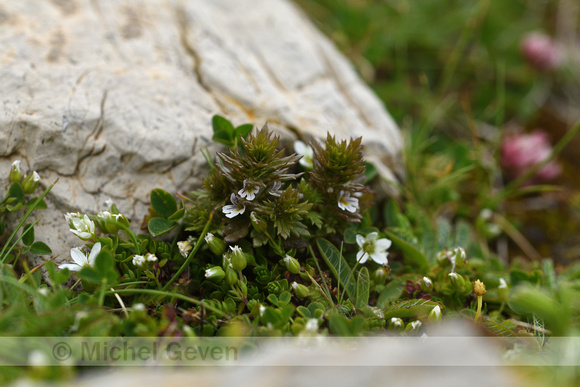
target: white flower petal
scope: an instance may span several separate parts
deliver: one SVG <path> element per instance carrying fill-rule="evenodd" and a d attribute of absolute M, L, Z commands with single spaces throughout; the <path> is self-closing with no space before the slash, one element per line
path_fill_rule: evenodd
<path fill-rule="evenodd" d="M 358 245 L 361 249 L 366 241 L 366 240 L 362 235 L 358 234 L 356 236 L 356 241 Z"/>
<path fill-rule="evenodd" d="M 388 262 L 388 257 L 387 259 L 388 253 L 383 253 L 377 252 L 372 254 L 371 255 L 371 259 L 377 263 L 380 264 L 387 264 Z"/>
<path fill-rule="evenodd" d="M 71 271 L 79 271 L 83 268 L 82 267 L 76 264 L 62 264 L 58 266 L 59 269 L 63 269 L 67 268 Z"/>
<path fill-rule="evenodd" d="M 88 263 L 90 266 L 94 266 L 95 264 L 96 257 L 98 256 L 101 250 L 101 243 L 99 242 L 95 244 L 91 250 L 90 254 L 88 258 Z"/>
<path fill-rule="evenodd" d="M 82 252 L 80 248 L 72 248 L 70 252 L 71 256 L 73 260 L 77 265 L 82 267 L 83 266 L 89 263 L 88 262 L 86 255 Z"/>
<path fill-rule="evenodd" d="M 369 254 L 362 251 L 364 250 L 359 250 L 359 251 L 357 254 L 357 262 L 361 263 L 359 264 L 363 264 L 369 259 Z"/>
<path fill-rule="evenodd" d="M 385 250 L 389 249 L 392 244 L 392 241 L 386 238 L 384 238 L 377 240 L 375 243 L 376 248 L 380 250 Z"/>

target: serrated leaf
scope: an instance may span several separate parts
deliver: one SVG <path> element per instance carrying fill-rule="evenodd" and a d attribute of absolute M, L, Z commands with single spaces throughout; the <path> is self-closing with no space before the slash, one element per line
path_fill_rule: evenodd
<path fill-rule="evenodd" d="M 34 254 L 35 255 L 47 255 L 52 254 L 52 251 L 49 246 L 42 242 L 38 241 L 33 243 L 30 247 L 30 253 Z"/>
<path fill-rule="evenodd" d="M 400 249 L 403 253 L 406 263 L 415 266 L 416 271 L 422 274 L 426 274 L 429 269 L 429 261 L 425 255 L 414 245 L 404 240 L 394 233 L 387 229 L 385 233 L 389 239 L 393 242 L 394 246 Z"/>
<path fill-rule="evenodd" d="M 414 317 L 414 318 L 426 316 L 429 314 L 434 307 L 439 306 L 443 309 L 442 305 L 435 302 L 421 299 L 414 299 L 410 300 L 406 300 L 398 303 L 391 306 L 385 310 L 384 315 L 385 321 L 394 317 L 399 318 L 405 318 Z"/>
<path fill-rule="evenodd" d="M 368 269 L 366 267 L 362 267 L 358 274 L 356 293 L 356 298 L 355 307 L 359 310 L 368 305 L 369 300 L 370 286 L 370 277 Z"/>
<path fill-rule="evenodd" d="M 481 322 L 481 326 L 486 330 L 496 336 L 505 337 L 512 337 L 516 336 L 515 333 L 503 325 L 489 319 L 483 318 Z"/>
<path fill-rule="evenodd" d="M 177 227 L 177 223 L 171 220 L 163 218 L 151 218 L 148 224 L 148 229 L 152 236 L 156 237 L 166 233 L 172 230 Z"/>
<path fill-rule="evenodd" d="M 172 215 L 177 211 L 177 203 L 171 194 L 161 189 L 155 189 L 151 191 L 150 197 L 151 203 L 154 210 L 160 215 L 165 218 L 168 218 Z"/>
<path fill-rule="evenodd" d="M 354 276 L 351 269 L 346 261 L 337 248 L 330 242 L 324 239 L 317 239 L 317 246 L 324 260 L 335 277 L 346 291 L 346 293 L 350 300 L 356 300 L 356 286 Z"/>
<path fill-rule="evenodd" d="M 34 233 L 34 229 L 33 225 L 29 224 L 23 228 L 22 237 L 22 241 L 26 246 L 30 246 L 33 244 L 35 236 Z"/>

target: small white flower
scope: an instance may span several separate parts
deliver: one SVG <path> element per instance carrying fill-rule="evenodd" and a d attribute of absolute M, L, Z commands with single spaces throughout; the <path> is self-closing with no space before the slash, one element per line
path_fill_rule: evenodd
<path fill-rule="evenodd" d="M 157 258 L 154 254 L 148 253 L 145 258 L 147 262 L 152 263 L 158 262 L 156 261 L 158 260 Z"/>
<path fill-rule="evenodd" d="M 187 258 L 189 254 L 193 247 L 191 245 L 189 241 L 178 241 L 177 244 L 180 254 L 185 258 Z"/>
<path fill-rule="evenodd" d="M 378 232 L 372 232 L 367 235 L 366 238 L 359 234 L 356 235 L 356 241 L 360 248 L 357 254 L 357 262 L 363 264 L 367 261 L 369 257 L 378 264 L 388 264 L 388 252 L 386 251 L 392 244 L 391 240 L 384 238 L 378 239 Z"/>
<path fill-rule="evenodd" d="M 138 304 L 134 304 L 132 308 L 135 311 L 145 311 L 146 309 L 144 304 L 142 303 L 136 303 Z"/>
<path fill-rule="evenodd" d="M 507 288 L 507 284 L 505 280 L 503 278 L 499 278 L 500 285 L 499 283 L 499 289 L 502 289 Z"/>
<path fill-rule="evenodd" d="M 73 264 L 63 264 L 59 265 L 59 269 L 63 269 L 67 268 L 71 271 L 80 271 L 82 268 L 87 266 L 94 267 L 96 258 L 99 254 L 101 250 L 101 243 L 99 242 L 94 244 L 93 248 L 92 248 L 88 257 L 82 252 L 81 248 L 72 248 L 70 253 L 72 258 L 75 263 Z"/>
<path fill-rule="evenodd" d="M 144 256 L 140 255 L 135 255 L 132 260 L 133 265 L 134 265 L 140 268 L 144 268 L 146 263 L 146 259 Z"/>
<path fill-rule="evenodd" d="M 86 215 L 82 215 L 79 213 L 68 213 L 64 215 L 69 224 L 70 231 L 76 235 L 83 240 L 90 240 L 95 234 L 95 225 L 93 221 Z"/>
<path fill-rule="evenodd" d="M 439 305 L 436 305 L 430 312 L 428 316 L 428 319 L 431 321 L 440 321 L 441 319 L 441 310 Z"/>
<path fill-rule="evenodd" d="M 260 304 L 259 307 L 259 312 L 260 316 L 264 316 L 263 315 L 266 310 L 266 307 L 264 305 Z"/>
<path fill-rule="evenodd" d="M 282 187 L 282 182 L 280 181 L 275 181 L 272 186 L 268 191 L 269 194 L 273 196 L 278 197 L 282 194 L 281 185 Z"/>
<path fill-rule="evenodd" d="M 230 199 L 232 203 L 231 205 L 227 205 L 222 208 L 223 213 L 224 213 L 227 218 L 232 218 L 240 214 L 243 214 L 245 210 L 245 206 L 244 205 L 238 197 L 233 193 L 232 192 Z"/>
<path fill-rule="evenodd" d="M 46 287 L 41 287 L 43 288 L 38 288 L 38 293 L 42 295 L 42 296 L 46 296 L 50 293 L 48 288 Z"/>
<path fill-rule="evenodd" d="M 416 330 L 422 326 L 422 325 L 421 321 L 417 320 L 413 322 L 412 321 L 411 325 L 414 331 L 415 330 Z"/>
<path fill-rule="evenodd" d="M 338 203 L 338 207 L 342 210 L 349 211 L 347 212 L 355 213 L 359 207 L 359 201 L 357 198 L 351 197 L 349 192 L 347 191 L 340 191 L 339 196 Z"/>
<path fill-rule="evenodd" d="M 244 182 L 244 187 L 237 192 L 239 193 L 240 197 L 245 198 L 250 201 L 254 199 L 256 195 L 259 191 L 259 185 L 250 181 L 249 179 L 245 179 Z"/>
<path fill-rule="evenodd" d="M 121 214 L 112 214 L 111 212 L 107 211 L 102 211 L 97 214 L 97 217 L 107 220 L 113 220 L 117 221 L 124 216 Z"/>
<path fill-rule="evenodd" d="M 423 279 L 424 282 L 427 287 L 431 287 L 432 286 L 432 282 L 429 277 L 424 276 Z"/>
<path fill-rule="evenodd" d="M 12 169 L 17 171 L 20 172 L 20 168 L 21 160 L 15 160 L 12 164 Z"/>
<path fill-rule="evenodd" d="M 35 183 L 39 182 L 40 181 L 40 177 L 36 171 L 33 171 L 32 177 L 32 181 Z"/>
<path fill-rule="evenodd" d="M 110 198 L 105 201 L 105 205 L 109 208 L 111 208 L 112 207 L 114 203 L 112 199 Z"/>
<path fill-rule="evenodd" d="M 317 332 L 318 330 L 319 324 L 318 319 L 314 318 L 309 318 L 305 326 L 305 330 L 306 330 L 310 332 Z"/>
<path fill-rule="evenodd" d="M 299 161 L 299 164 L 308 169 L 313 169 L 313 159 L 314 153 L 312 148 L 299 140 L 294 142 L 294 149 L 297 154 L 303 156 Z"/>
<path fill-rule="evenodd" d="M 209 244 L 215 237 L 213 234 L 208 232 L 205 236 L 204 238 L 207 243 Z"/>
<path fill-rule="evenodd" d="M 392 323 L 394 327 L 402 327 L 402 320 L 399 318 L 394 317 L 392 318 L 391 319 L 391 323 Z"/>

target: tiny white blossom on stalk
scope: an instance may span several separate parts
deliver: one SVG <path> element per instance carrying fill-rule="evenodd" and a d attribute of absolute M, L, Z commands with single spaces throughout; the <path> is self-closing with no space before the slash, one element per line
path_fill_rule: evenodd
<path fill-rule="evenodd" d="M 157 258 L 154 254 L 148 253 L 145 258 L 146 258 L 146 261 L 150 263 L 154 263 L 157 262 L 158 259 Z"/>
<path fill-rule="evenodd" d="M 317 332 L 319 327 L 319 324 L 318 319 L 314 318 L 309 318 L 306 324 L 305 325 L 305 330 L 311 332 Z"/>
<path fill-rule="evenodd" d="M 245 209 L 245 207 L 241 200 L 233 193 L 232 192 L 230 199 L 232 203 L 231 205 L 227 205 L 222 208 L 223 213 L 224 213 L 227 218 L 232 218 L 236 216 L 244 213 Z"/>
<path fill-rule="evenodd" d="M 308 169 L 313 169 L 313 159 L 314 153 L 312 147 L 308 146 L 303 142 L 298 140 L 294 142 L 294 149 L 297 154 L 303 156 L 299 161 L 299 164 Z"/>
<path fill-rule="evenodd" d="M 388 254 L 387 250 L 392 244 L 391 240 L 384 238 L 378 239 L 378 232 L 372 232 L 367 235 L 366 238 L 359 234 L 356 235 L 356 241 L 360 248 L 356 257 L 359 263 L 363 264 L 367 261 L 369 257 L 378 264 L 388 264 Z"/>
<path fill-rule="evenodd" d="M 507 284 L 505 280 L 506 279 L 500 278 L 499 279 L 499 283 L 500 283 L 498 288 L 501 289 L 507 289 Z"/>
<path fill-rule="evenodd" d="M 244 179 L 244 187 L 237 192 L 241 196 L 239 197 L 245 198 L 250 201 L 252 201 L 255 197 L 258 192 L 259 192 L 259 188 L 258 184 L 252 182 L 248 179 Z"/>
<path fill-rule="evenodd" d="M 64 215 L 69 224 L 70 231 L 76 235 L 83 240 L 88 240 L 92 238 L 95 234 L 95 225 L 93 221 L 86 215 L 82 215 L 79 213 L 68 213 Z"/>
<path fill-rule="evenodd" d="M 63 269 L 67 268 L 71 271 L 80 271 L 84 267 L 94 267 L 96 258 L 99 254 L 101 250 L 101 243 L 99 242 L 94 244 L 93 248 L 92 248 L 88 257 L 80 248 L 72 248 L 70 253 L 72 258 L 75 263 L 73 264 L 63 264 L 59 265 L 59 269 Z"/>
<path fill-rule="evenodd" d="M 357 198 L 351 197 L 349 192 L 347 191 L 340 191 L 339 196 L 338 203 L 338 207 L 342 210 L 344 210 L 349 212 L 354 213 L 358 210 L 359 206 L 359 201 Z"/>
<path fill-rule="evenodd" d="M 135 255 L 132 260 L 133 265 L 134 265 L 140 268 L 144 268 L 146 263 L 146 259 L 144 256 L 140 255 Z"/>

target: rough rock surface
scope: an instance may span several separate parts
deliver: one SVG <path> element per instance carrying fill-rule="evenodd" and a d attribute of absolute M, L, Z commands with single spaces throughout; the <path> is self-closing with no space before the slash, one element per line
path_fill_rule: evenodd
<path fill-rule="evenodd" d="M 285 0 L 46 0 L 24 1 L 0 0 L 0 91 L 3 107 L 0 117 L 0 170 L 5 177 L 13 160 L 22 159 L 23 171 L 38 170 L 44 187 L 59 178 L 48 199 L 49 209 L 43 212 L 43 220 L 36 228 L 37 237 L 50 245 L 61 260 L 68 259 L 68 249 L 80 243 L 68 230 L 62 213 L 75 211 L 92 214 L 105 209 L 105 201 L 110 198 L 137 225 L 146 211 L 149 192 L 157 186 L 171 192 L 184 192 L 194 187 L 207 170 L 200 150 L 209 145 L 210 153 L 218 149 L 210 143 L 212 114 L 222 114 L 237 124 L 251 122 L 260 126 L 267 121 L 285 138 L 325 136 L 327 130 L 341 138 L 363 136 L 367 158 L 376 164 L 384 176 L 393 179 L 400 173 L 401 138 L 397 127 L 380 102 L 363 83 L 330 41 L 319 33 L 293 4 Z"/>

